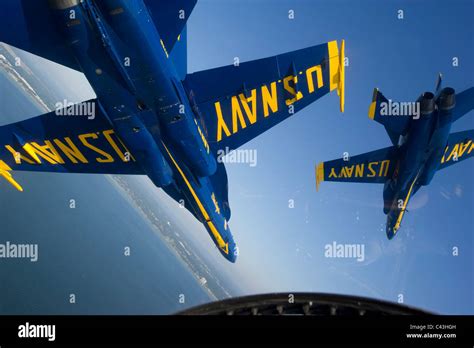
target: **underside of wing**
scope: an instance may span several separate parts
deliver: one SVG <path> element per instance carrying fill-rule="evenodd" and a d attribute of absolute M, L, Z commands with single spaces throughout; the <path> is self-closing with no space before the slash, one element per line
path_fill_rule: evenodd
<path fill-rule="evenodd" d="M 469 158 L 474 156 L 474 130 L 468 130 L 455 133 L 449 135 L 448 143 L 446 147 L 445 152 L 441 160 L 440 166 L 437 170 L 443 169 L 452 165 L 456 164 Z"/>
<path fill-rule="evenodd" d="M 333 90 L 337 90 L 341 100 L 340 109 L 344 109 L 344 41 L 339 49 L 336 40 L 328 43 L 267 58 L 208 70 L 187 75 L 184 83 L 195 112 L 200 118 L 210 145 L 214 152 L 221 149 L 232 150 L 237 148 L 274 126 Z"/>
<path fill-rule="evenodd" d="M 363 154 L 320 163 L 316 166 L 316 178 L 317 190 L 322 181 L 348 182 L 363 183 L 385 183 L 392 175 L 396 166 L 396 147 L 392 146 Z"/>
<path fill-rule="evenodd" d="M 453 114 L 453 122 L 460 118 L 469 112 L 474 109 L 474 87 L 470 87 L 472 88 L 467 89 L 460 93 L 456 94 L 456 105 Z"/>
<path fill-rule="evenodd" d="M 0 172 L 6 179 L 11 178 L 11 171 L 28 171 L 51 172 L 113 174 L 143 174 L 142 170 L 116 133 L 95 99 L 81 103 L 38 116 L 34 118 L 0 127 Z"/>

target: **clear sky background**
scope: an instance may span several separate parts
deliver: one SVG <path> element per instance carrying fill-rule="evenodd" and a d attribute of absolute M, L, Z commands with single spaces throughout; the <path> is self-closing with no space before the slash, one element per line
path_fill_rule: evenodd
<path fill-rule="evenodd" d="M 258 165 L 252 168 L 244 164 L 227 164 L 232 214 L 230 225 L 241 253 L 236 265 L 222 264 L 248 292 L 275 291 L 319 291 L 361 295 L 398 301 L 400 293 L 407 304 L 442 313 L 473 313 L 473 218 L 474 198 L 472 180 L 474 161 L 468 160 L 437 173 L 430 186 L 422 188 L 411 201 L 400 231 L 392 241 L 387 240 L 385 233 L 385 216 L 382 211 L 382 185 L 323 183 L 318 193 L 315 189 L 314 164 L 341 157 L 344 152 L 355 155 L 391 145 L 383 127 L 367 118 L 373 87 L 377 87 L 389 98 L 400 101 L 413 101 L 424 91 L 434 91 L 438 72 L 443 72 L 445 85 L 461 91 L 474 85 L 474 46 L 473 1 L 282 1 L 210 1 L 199 1 L 188 23 L 188 67 L 191 72 L 232 64 L 235 56 L 244 62 L 334 40 L 345 39 L 349 65 L 346 69 L 346 111 L 342 116 L 338 110 L 338 96 L 334 93 L 323 98 L 244 147 L 258 150 Z M 330 259 L 324 257 L 324 245 L 333 243 L 365 243 L 366 261 L 358 262 L 353 259 Z M 453 125 L 453 131 L 472 129 L 474 124 L 472 112 Z M 459 247 L 459 257 L 452 256 L 452 247 Z M 453 56 L 459 58 L 459 67 L 452 67 Z M 288 10 L 294 10 L 295 19 L 288 19 Z M 289 209 L 289 199 L 294 199 L 295 208 Z M 398 19 L 398 10 L 403 10 L 404 19 Z"/>
<path fill-rule="evenodd" d="M 344 38 L 349 65 L 346 69 L 346 112 L 340 115 L 337 95 L 333 92 L 244 146 L 258 151 L 258 163 L 255 168 L 244 164 L 228 164 L 229 198 L 232 211 L 230 226 L 241 253 L 236 264 L 230 264 L 218 253 L 204 228 L 187 213 L 180 210 L 199 246 L 224 273 L 231 276 L 240 294 L 283 291 L 311 291 L 358 295 L 396 301 L 403 295 L 404 303 L 440 313 L 474 313 L 474 273 L 473 234 L 474 188 L 472 182 L 474 160 L 468 160 L 437 173 L 429 187 L 422 188 L 411 201 L 401 229 L 392 241 L 387 240 L 385 233 L 386 218 L 382 210 L 382 185 L 362 184 L 322 183 L 319 193 L 315 188 L 314 166 L 319 162 L 341 157 L 344 152 L 354 155 L 392 145 L 383 127 L 366 116 L 374 87 L 378 87 L 389 99 L 412 102 L 424 91 L 433 91 L 438 73 L 443 72 L 445 85 L 461 91 L 474 85 L 474 0 L 440 1 L 409 0 L 405 1 L 365 1 L 199 0 L 188 23 L 188 67 L 191 72 L 232 64 L 234 57 L 247 61 Z M 93 94 L 86 80 L 79 74 L 67 69 L 59 70 L 55 64 L 43 64 L 45 78 L 53 76 L 64 97 L 78 96 L 88 100 Z M 333 242 L 365 244 L 365 260 L 324 258 L 324 246 Z M 472 112 L 453 125 L 453 132 L 474 128 Z M 459 67 L 452 67 L 452 57 L 459 57 Z M 295 19 L 288 19 L 288 10 L 294 10 Z M 459 248 L 459 256 L 452 256 L 453 247 Z M 398 19 L 398 10 L 403 10 L 404 19 Z M 289 200 L 294 200 L 295 208 L 289 209 Z M 20 119 L 35 115 L 20 115 Z M 143 184 L 153 186 L 148 179 Z"/>

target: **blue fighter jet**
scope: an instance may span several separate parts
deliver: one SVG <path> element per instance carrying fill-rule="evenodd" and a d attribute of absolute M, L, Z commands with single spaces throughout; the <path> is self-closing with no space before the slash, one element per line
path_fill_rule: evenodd
<path fill-rule="evenodd" d="M 12 176 L 13 171 L 32 171 L 66 173 L 124 174 L 147 175 L 154 184 L 188 209 L 205 227 L 219 250 L 228 261 L 235 262 L 238 252 L 228 224 L 231 214 L 228 197 L 228 185 L 225 165 L 218 158 L 218 151 L 232 151 L 269 129 L 333 90 L 339 94 L 341 113 L 344 107 L 344 41 L 340 45 L 335 41 L 271 57 L 190 74 L 187 73 L 186 22 L 197 1 L 190 0 L 3 0 L 0 16 L 0 41 L 84 73 L 98 98 L 73 105 L 66 105 L 31 119 L 0 127 L 0 175 L 20 191 L 22 187 Z"/>
<path fill-rule="evenodd" d="M 321 181 L 329 181 L 384 184 L 383 196 L 384 204 L 383 212 L 387 215 L 386 232 L 388 238 L 392 239 L 399 229 L 410 198 L 423 186 L 428 185 L 437 171 L 462 161 L 474 155 L 474 129 L 450 134 L 451 124 L 474 108 L 474 87 L 457 94 L 452 88 L 441 88 L 442 80 L 440 74 L 435 93 L 429 92 L 423 93 L 416 102 L 399 103 L 388 100 L 375 88 L 369 111 L 369 117 L 384 126 L 392 142 L 393 146 L 359 155 L 321 163 L 316 166 L 316 185 L 318 190 Z"/>

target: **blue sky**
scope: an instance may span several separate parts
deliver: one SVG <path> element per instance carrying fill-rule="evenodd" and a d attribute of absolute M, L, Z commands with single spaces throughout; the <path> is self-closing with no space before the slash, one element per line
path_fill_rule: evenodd
<path fill-rule="evenodd" d="M 345 39 L 349 65 L 346 69 L 346 111 L 342 116 L 338 111 L 338 97 L 334 94 L 328 95 L 244 147 L 258 150 L 258 166 L 251 168 L 244 164 L 228 164 L 230 202 L 232 210 L 231 228 L 242 253 L 236 265 L 223 265 L 249 292 L 268 291 L 317 291 L 355 294 L 397 301 L 401 293 L 405 303 L 441 313 L 473 313 L 473 217 L 474 199 L 472 182 L 473 160 L 464 162 L 438 173 L 430 186 L 421 189 L 410 203 L 402 228 L 394 240 L 387 241 L 384 230 L 385 216 L 382 211 L 382 186 L 371 184 L 347 184 L 323 183 L 318 193 L 315 189 L 314 166 L 318 162 L 341 157 L 344 152 L 355 155 L 391 145 L 382 126 L 367 118 L 373 87 L 378 87 L 389 99 L 413 102 L 423 91 L 434 90 L 438 72 L 443 72 L 445 85 L 461 91 L 474 85 L 474 25 L 472 21 L 474 1 L 429 1 L 376 1 L 221 1 L 199 1 L 189 21 L 188 32 L 188 70 L 192 72 L 230 64 L 236 56 L 245 61 L 269 56 L 334 40 Z M 366 260 L 360 263 L 353 260 L 324 258 L 324 246 L 334 241 L 341 243 L 364 243 Z M 453 131 L 472 129 L 474 124 L 472 111 L 453 126 Z M 452 256 L 452 247 L 459 247 L 459 257 Z M 294 10 L 295 19 L 288 20 L 288 10 Z M 459 66 L 453 68 L 452 57 L 458 57 Z M 292 210 L 287 206 L 290 198 L 296 203 Z M 404 19 L 398 19 L 398 10 L 402 10 Z"/>

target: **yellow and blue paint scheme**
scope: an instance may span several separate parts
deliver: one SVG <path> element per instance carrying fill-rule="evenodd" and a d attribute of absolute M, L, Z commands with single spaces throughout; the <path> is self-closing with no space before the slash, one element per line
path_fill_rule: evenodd
<path fill-rule="evenodd" d="M 392 239 L 400 228 L 410 199 L 421 187 L 429 184 L 437 171 L 464 160 L 474 155 L 474 130 L 451 133 L 451 124 L 474 108 L 474 87 L 457 94 L 452 88 L 441 89 L 441 77 L 436 94 L 427 91 L 421 95 L 416 102 L 420 104 L 421 116 L 408 115 L 403 116 L 383 115 L 381 111 L 382 103 L 389 102 L 378 89 L 374 90 L 373 98 L 369 108 L 369 118 L 383 124 L 392 142 L 393 146 L 359 155 L 321 163 L 316 166 L 316 186 L 319 187 L 322 181 L 327 181 L 384 184 L 383 197 L 384 201 L 383 210 L 387 216 L 386 227 L 386 234 L 388 239 Z"/>
<path fill-rule="evenodd" d="M 153 0 L 4 0 L 0 17 L 0 41 L 56 62 L 83 73 L 98 97 L 84 102 L 94 111 L 94 115 L 83 115 L 66 106 L 31 119 L 0 127 L 0 175 L 20 191 L 22 186 L 13 178 L 14 171 L 145 175 L 174 199 L 185 202 L 185 206 L 204 226 L 222 255 L 231 262 L 236 262 L 238 250 L 231 234 L 228 222 L 231 214 L 228 198 L 228 185 L 225 165 L 217 161 L 217 151 L 236 149 L 331 91 L 337 91 L 340 98 L 340 110 L 344 110 L 344 42 L 339 46 L 335 41 L 259 60 L 187 74 L 186 22 L 197 0 L 158 1 Z"/>

